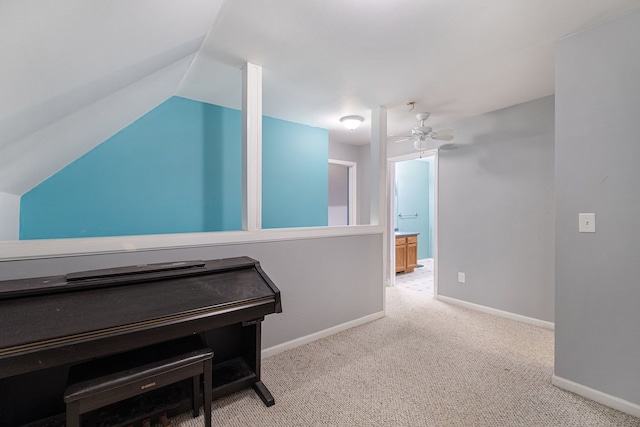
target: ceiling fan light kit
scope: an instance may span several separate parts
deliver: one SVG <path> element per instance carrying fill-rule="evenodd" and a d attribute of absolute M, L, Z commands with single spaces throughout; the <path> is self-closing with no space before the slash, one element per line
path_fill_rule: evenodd
<path fill-rule="evenodd" d="M 414 142 L 414 148 L 419 151 L 424 151 L 428 148 L 427 145 L 428 145 L 426 140 L 416 139 Z"/>
<path fill-rule="evenodd" d="M 364 120 L 364 118 L 360 116 L 355 115 L 351 115 L 349 116 L 345 116 L 340 119 L 340 121 L 347 129 L 352 131 L 353 130 L 360 126 L 360 125 Z"/>
<path fill-rule="evenodd" d="M 425 112 L 421 113 L 418 113 L 416 116 L 417 119 L 422 122 L 421 125 L 422 127 L 424 124 L 423 122 L 427 120 L 430 114 L 431 113 Z"/>

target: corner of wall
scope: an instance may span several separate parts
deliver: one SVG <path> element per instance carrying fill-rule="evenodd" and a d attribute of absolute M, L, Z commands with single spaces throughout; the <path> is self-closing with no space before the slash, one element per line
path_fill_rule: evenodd
<path fill-rule="evenodd" d="M 5 241 L 18 240 L 19 238 L 20 199 L 20 196 L 0 192 L 0 218 L 3 218 L 0 222 L 0 241 Z"/>

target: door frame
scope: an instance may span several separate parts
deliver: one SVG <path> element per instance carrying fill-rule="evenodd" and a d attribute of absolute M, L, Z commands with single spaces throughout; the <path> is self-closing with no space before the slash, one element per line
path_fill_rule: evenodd
<path fill-rule="evenodd" d="M 422 152 L 416 152 L 388 158 L 387 162 L 388 218 L 387 230 L 389 238 L 387 244 L 389 248 L 388 255 L 388 268 L 389 276 L 387 281 L 389 286 L 395 286 L 395 235 L 396 201 L 395 187 L 396 177 L 396 163 L 409 160 L 413 160 L 426 157 L 433 157 L 434 161 L 434 222 L 433 245 L 434 269 L 434 297 L 438 296 L 438 228 L 438 207 L 439 169 L 438 150 L 435 149 Z"/>

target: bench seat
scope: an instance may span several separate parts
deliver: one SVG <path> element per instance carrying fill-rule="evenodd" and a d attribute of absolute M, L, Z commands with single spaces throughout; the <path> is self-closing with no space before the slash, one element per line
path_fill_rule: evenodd
<path fill-rule="evenodd" d="M 156 389 L 189 378 L 193 380 L 193 417 L 199 416 L 200 375 L 204 375 L 204 386 L 203 399 L 205 426 L 211 427 L 212 350 L 204 345 L 198 336 L 193 336 L 94 360 L 78 365 L 73 366 L 70 370 L 68 385 L 63 396 L 67 407 L 67 427 L 80 426 L 82 414 Z"/>

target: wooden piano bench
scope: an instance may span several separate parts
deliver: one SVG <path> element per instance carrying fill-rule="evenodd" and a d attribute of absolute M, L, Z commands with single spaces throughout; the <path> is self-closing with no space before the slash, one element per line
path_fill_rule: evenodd
<path fill-rule="evenodd" d="M 150 391 L 189 378 L 193 380 L 192 394 L 194 419 L 199 415 L 200 375 L 204 376 L 203 401 L 205 427 L 211 427 L 212 377 L 212 365 L 213 351 L 202 343 L 199 337 L 193 336 L 98 359 L 71 367 L 67 387 L 64 394 L 64 401 L 66 405 L 66 427 L 79 427 L 82 414 Z"/>

